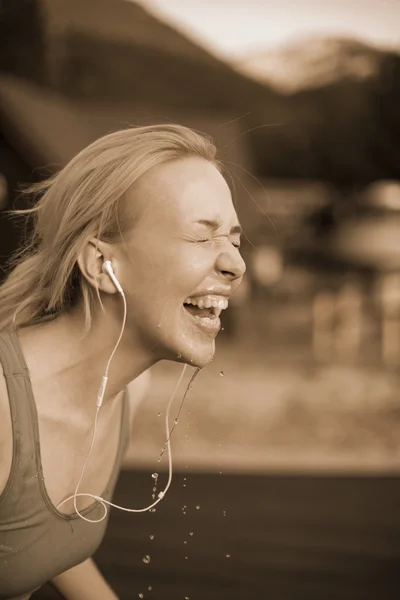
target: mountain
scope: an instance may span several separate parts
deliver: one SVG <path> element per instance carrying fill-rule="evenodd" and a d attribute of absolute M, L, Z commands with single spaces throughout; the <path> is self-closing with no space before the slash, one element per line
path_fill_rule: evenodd
<path fill-rule="evenodd" d="M 288 94 L 294 93 L 303 89 L 317 88 L 347 79 L 362 82 L 374 77 L 379 71 L 382 59 L 391 52 L 375 48 L 362 41 L 341 37 L 329 37 L 315 36 L 306 40 L 302 39 L 279 48 L 249 55 L 235 64 L 235 68 L 247 75 L 272 86 L 282 92 Z"/>
<path fill-rule="evenodd" d="M 206 65 L 213 66 L 217 61 L 213 55 L 204 48 L 194 43 L 186 36 L 182 34 L 147 10 L 142 5 L 126 0 L 39 0 L 39 5 L 44 18 L 44 25 L 46 32 L 46 36 L 55 47 L 57 40 L 66 40 L 72 35 L 85 36 L 123 45 L 132 45 L 144 51 L 148 49 L 158 50 L 163 53 Z"/>
<path fill-rule="evenodd" d="M 280 76 L 285 79 L 285 93 L 281 97 L 281 105 L 285 107 L 286 117 L 279 128 L 257 129 L 249 134 L 257 164 L 257 171 L 264 175 L 272 174 L 276 177 L 304 177 L 306 173 L 311 178 L 328 180 L 340 186 L 351 187 L 356 184 L 365 185 L 377 179 L 400 179 L 400 63 L 400 53 L 378 50 L 353 40 L 328 39 L 325 44 L 321 38 L 317 44 L 305 44 L 302 52 L 299 46 L 297 55 L 293 50 L 290 66 L 293 82 L 288 81 L 289 66 Z M 325 52 L 316 52 L 317 48 L 324 48 Z M 267 80 L 271 86 L 272 77 Z"/>
<path fill-rule="evenodd" d="M 152 105 L 189 107 L 223 111 L 234 108 L 243 111 L 269 105 L 278 96 L 264 85 L 236 72 L 232 67 L 192 40 L 135 3 L 124 0 L 31 0 L 26 12 L 26 0 L 3 0 L 5 8 L 0 17 L 0 65 L 2 70 L 27 77 L 65 95 L 107 102 L 144 102 Z M 17 39 L 25 39 L 25 44 L 16 43 Z"/>
<path fill-rule="evenodd" d="M 244 74 L 246 60 L 240 65 L 226 63 L 137 4 L 123 0 L 29 0 L 3 0 L 0 15 L 0 71 L 25 78 L 74 101 L 132 107 L 142 105 L 157 119 L 173 113 L 178 115 L 187 110 L 212 115 L 223 123 L 235 121 L 243 134 L 237 138 L 250 149 L 255 173 L 267 177 L 298 178 L 326 180 L 340 186 L 364 185 L 377 179 L 400 179 L 400 54 L 376 49 L 355 40 L 335 38 L 309 40 L 284 51 L 269 52 L 262 82 Z M 251 69 L 248 57 L 246 73 Z"/>

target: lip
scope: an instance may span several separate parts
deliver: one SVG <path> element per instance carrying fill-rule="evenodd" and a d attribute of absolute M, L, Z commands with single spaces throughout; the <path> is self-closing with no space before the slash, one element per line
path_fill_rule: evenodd
<path fill-rule="evenodd" d="M 232 293 L 232 289 L 229 287 L 225 287 L 219 286 L 221 287 L 215 287 L 204 290 L 202 290 L 188 296 L 187 297 L 193 298 L 197 298 L 197 297 L 213 295 L 218 296 L 222 296 L 227 298 L 231 298 L 230 297 Z"/>
<path fill-rule="evenodd" d="M 185 313 L 191 320 L 194 325 L 203 332 L 210 335 L 214 335 L 214 336 L 218 334 L 221 328 L 221 322 L 219 317 L 215 317 L 209 322 L 201 322 L 203 321 L 200 317 L 191 315 L 184 307 L 183 310 Z"/>

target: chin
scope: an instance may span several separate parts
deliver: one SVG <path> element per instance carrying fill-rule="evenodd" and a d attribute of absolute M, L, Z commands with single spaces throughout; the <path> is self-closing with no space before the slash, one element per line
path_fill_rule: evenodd
<path fill-rule="evenodd" d="M 180 350 L 175 350 L 169 360 L 192 366 L 198 368 L 203 368 L 210 364 L 213 360 L 215 355 L 215 339 L 205 344 L 193 344 L 191 343 L 184 348 L 181 346 Z"/>
<path fill-rule="evenodd" d="M 211 327 L 201 326 L 185 311 L 179 315 L 178 319 L 170 318 L 168 323 L 168 327 L 157 327 L 158 341 L 158 346 L 161 351 L 163 359 L 190 365 L 197 368 L 203 368 L 211 363 L 215 354 L 215 341 L 221 326 L 219 319 L 215 327 Z"/>

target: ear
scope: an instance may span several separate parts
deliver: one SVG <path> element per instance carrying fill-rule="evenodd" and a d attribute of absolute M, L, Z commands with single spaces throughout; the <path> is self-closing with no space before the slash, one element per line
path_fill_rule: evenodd
<path fill-rule="evenodd" d="M 113 294 L 117 292 L 114 284 L 108 274 L 102 271 L 102 266 L 105 260 L 113 260 L 112 257 L 109 244 L 105 242 L 101 241 L 96 238 L 90 238 L 77 258 L 77 262 L 82 274 L 92 287 L 97 288 L 104 292 Z"/>

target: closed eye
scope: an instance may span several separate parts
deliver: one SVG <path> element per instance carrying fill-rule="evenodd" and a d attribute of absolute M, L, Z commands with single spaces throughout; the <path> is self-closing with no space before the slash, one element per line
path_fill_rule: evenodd
<path fill-rule="evenodd" d="M 215 239 L 205 238 L 206 239 L 202 239 L 198 240 L 198 243 L 204 243 L 212 241 L 215 241 Z M 233 246 L 237 249 L 240 249 L 241 245 L 240 242 L 231 242 L 232 246 Z"/>

